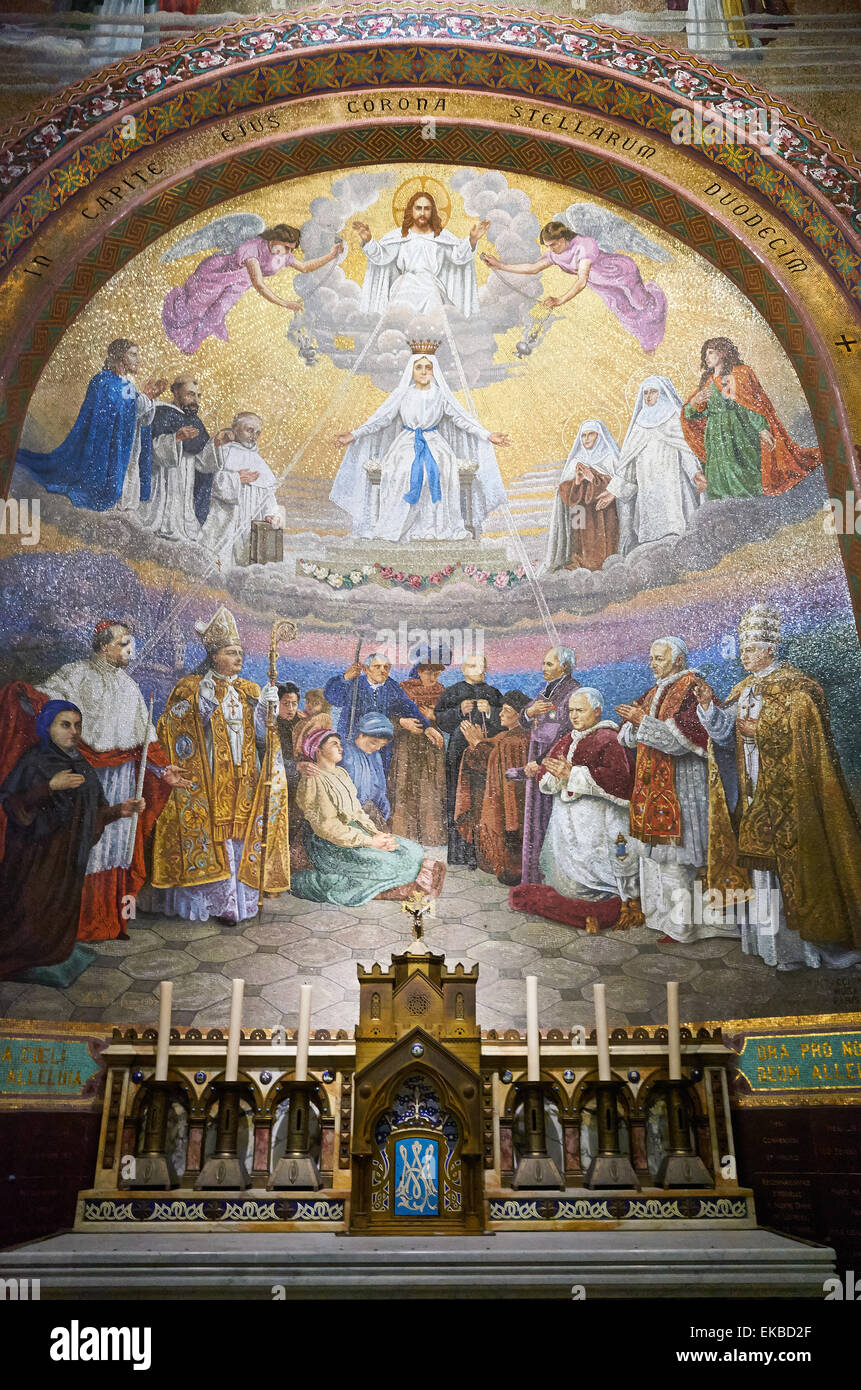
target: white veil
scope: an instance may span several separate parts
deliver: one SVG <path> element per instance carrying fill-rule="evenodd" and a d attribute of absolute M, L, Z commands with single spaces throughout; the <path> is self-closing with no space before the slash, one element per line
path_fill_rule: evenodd
<path fill-rule="evenodd" d="M 559 479 L 559 484 L 573 478 L 578 463 L 594 468 L 611 477 L 617 472 L 620 451 L 611 433 L 602 420 L 590 419 L 582 422 Z M 598 437 L 591 450 L 585 448 L 582 441 L 583 435 L 592 432 L 597 433 Z"/>
<path fill-rule="evenodd" d="M 418 360 L 431 361 L 434 379 L 427 389 L 440 393 L 445 411 L 436 427 L 457 458 L 479 464 L 472 486 L 473 518 L 477 528 L 481 527 L 486 516 L 505 501 L 506 494 L 493 447 L 487 440 L 488 432 L 459 402 L 446 382 L 436 356 L 415 353 L 408 359 L 397 387 L 368 419 L 354 433 L 356 437 L 347 449 L 330 492 L 330 500 L 352 517 L 356 535 L 369 535 L 372 525 L 370 511 L 371 491 L 365 470 L 365 463 L 372 459 L 382 461 L 391 445 L 404 428 L 399 411 L 406 395 L 413 387 L 413 367 Z"/>
<path fill-rule="evenodd" d="M 637 427 L 648 429 L 657 427 L 664 424 L 672 417 L 680 418 L 683 407 L 682 400 L 669 378 L 663 376 L 653 375 L 645 378 L 640 387 L 629 427 L 622 446 L 623 455 L 632 432 Z M 659 393 L 658 400 L 652 405 L 646 405 L 644 399 L 646 390 L 657 389 Z"/>

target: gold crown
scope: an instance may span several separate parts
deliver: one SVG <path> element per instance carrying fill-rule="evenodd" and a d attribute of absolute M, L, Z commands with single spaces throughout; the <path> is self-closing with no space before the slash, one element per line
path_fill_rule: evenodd
<path fill-rule="evenodd" d="M 441 344 L 441 340 L 419 340 L 415 341 L 409 341 L 409 346 L 413 355 L 420 355 L 433 356 Z"/>

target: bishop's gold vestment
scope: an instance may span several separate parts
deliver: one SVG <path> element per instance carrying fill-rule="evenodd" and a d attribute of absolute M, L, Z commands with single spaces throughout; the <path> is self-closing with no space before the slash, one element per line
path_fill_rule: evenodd
<path fill-rule="evenodd" d="M 747 886 L 746 869 L 767 869 L 779 875 L 787 926 L 808 942 L 861 947 L 861 826 L 843 779 L 833 744 L 824 692 L 816 682 L 797 669 L 785 664 L 763 677 L 748 674 L 728 695 L 725 704 L 733 703 L 755 681 L 763 703 L 754 735 L 760 758 L 755 789 L 748 778 L 742 737 L 736 734 L 736 762 L 739 792 L 737 807 L 730 813 L 712 745 L 709 750 L 709 887 L 722 890 Z"/>
<path fill-rule="evenodd" d="M 209 722 L 210 752 L 199 702 L 201 675 L 183 676 L 169 697 L 158 726 L 159 737 L 171 760 L 193 784 L 190 790 L 175 789 L 156 826 L 153 845 L 152 884 L 153 888 L 191 888 L 220 881 L 230 876 L 224 844 L 229 838 L 245 842 L 237 877 L 251 888 L 259 888 L 267 760 L 259 771 L 254 717 L 261 690 L 255 683 L 238 677 L 232 683 L 242 705 L 242 762 L 235 763 L 221 701 L 227 689 L 227 680 L 215 677 L 216 703 Z M 290 887 L 287 784 L 280 755 L 273 760 L 269 800 L 268 831 L 264 888 L 267 893 L 279 893 Z"/>

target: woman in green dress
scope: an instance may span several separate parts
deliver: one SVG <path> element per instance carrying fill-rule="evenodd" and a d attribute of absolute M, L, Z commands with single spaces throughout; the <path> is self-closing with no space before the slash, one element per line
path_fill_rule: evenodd
<path fill-rule="evenodd" d="M 379 831 L 359 804 L 354 783 L 340 765 L 343 753 L 340 737 L 332 731 L 321 730 L 304 738 L 302 749 L 305 758 L 314 765 L 303 774 L 297 792 L 297 803 L 307 822 L 306 849 L 313 868 L 294 872 L 290 891 L 299 898 L 346 906 L 361 905 L 389 890 L 414 883 L 428 891 L 435 887 L 432 861 L 425 862 L 424 849 L 413 841 Z"/>
<path fill-rule="evenodd" d="M 699 388 L 682 409 L 682 428 L 688 443 L 704 465 L 708 499 L 778 495 L 793 486 L 822 462 L 819 450 L 800 447 L 788 435 L 754 372 L 742 360 L 736 345 L 726 337 L 715 337 L 704 342 L 701 354 L 702 375 Z"/>

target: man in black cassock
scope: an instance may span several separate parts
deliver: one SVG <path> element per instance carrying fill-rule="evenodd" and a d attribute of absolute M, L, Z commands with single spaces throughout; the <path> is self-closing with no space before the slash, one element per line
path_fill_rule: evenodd
<path fill-rule="evenodd" d="M 450 735 L 446 754 L 446 797 L 448 840 L 448 863 L 465 864 L 472 869 L 477 867 L 474 845 L 463 839 L 455 824 L 455 808 L 461 761 L 469 745 L 460 727 L 463 722 L 479 725 L 487 738 L 501 731 L 499 714 L 503 701 L 500 690 L 488 684 L 485 679 L 487 664 L 483 656 L 465 658 L 462 664 L 462 680 L 447 688 L 436 707 L 436 721 L 438 728 Z"/>
<path fill-rule="evenodd" d="M 201 395 L 200 385 L 195 375 L 186 373 L 178 377 L 171 385 L 172 404 L 158 404 L 152 422 L 152 492 L 149 504 L 141 519 L 159 535 L 172 540 L 196 540 L 209 512 L 214 475 L 218 465 L 215 448 L 233 438 L 229 430 L 220 431 L 213 440 L 199 414 Z"/>

